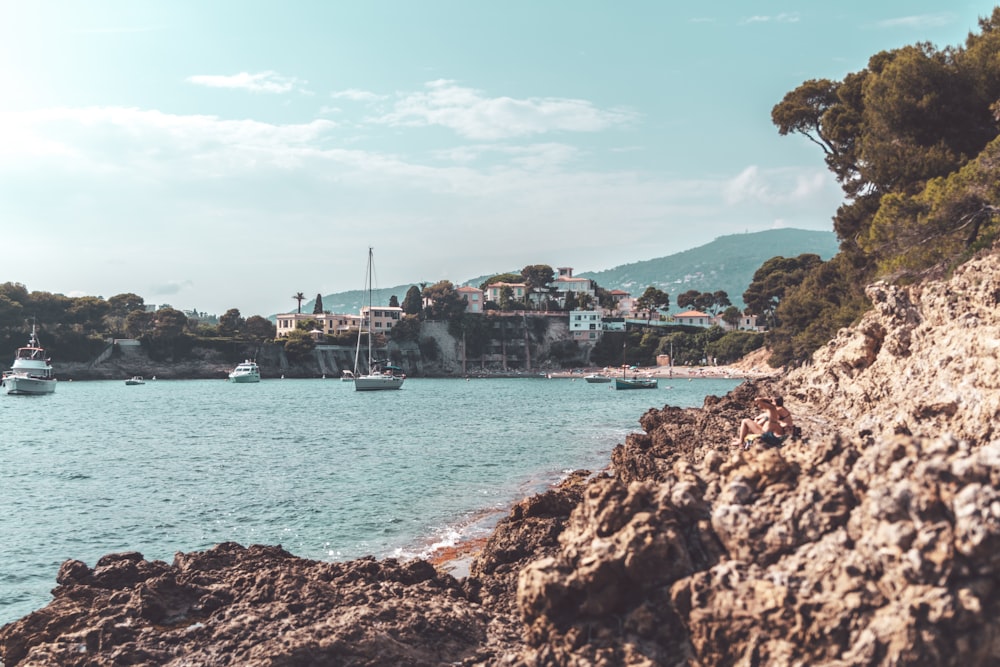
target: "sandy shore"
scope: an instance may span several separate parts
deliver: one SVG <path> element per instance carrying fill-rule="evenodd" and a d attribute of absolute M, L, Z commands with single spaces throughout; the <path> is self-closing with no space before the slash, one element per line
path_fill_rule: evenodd
<path fill-rule="evenodd" d="M 765 365 L 746 368 L 735 366 L 681 366 L 669 367 L 665 366 L 639 367 L 628 370 L 627 375 L 631 376 L 665 378 L 713 378 L 750 379 L 774 377 L 781 373 L 783 369 L 776 369 Z M 598 373 L 614 377 L 618 376 L 622 373 L 620 368 L 587 368 L 568 371 L 561 371 L 548 373 L 549 378 L 580 378 L 593 373 Z"/>

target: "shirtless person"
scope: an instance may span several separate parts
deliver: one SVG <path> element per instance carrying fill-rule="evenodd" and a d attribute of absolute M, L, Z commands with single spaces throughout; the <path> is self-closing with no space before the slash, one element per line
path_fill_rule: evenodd
<path fill-rule="evenodd" d="M 743 445 L 748 435 L 753 434 L 760 435 L 763 441 L 771 445 L 780 444 L 782 436 L 792 431 L 792 420 L 790 412 L 783 405 L 781 396 L 774 399 L 759 397 L 754 402 L 756 406 L 764 411 L 755 419 L 746 418 L 742 420 L 734 445 Z"/>

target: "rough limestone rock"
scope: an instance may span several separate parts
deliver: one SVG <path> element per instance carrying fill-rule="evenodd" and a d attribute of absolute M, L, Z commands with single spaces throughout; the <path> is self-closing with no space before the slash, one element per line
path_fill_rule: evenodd
<path fill-rule="evenodd" d="M 93 568 L 68 560 L 59 571 L 52 604 L 0 630 L 0 658 L 5 666 L 128 664 L 221 665 L 679 665 L 954 665 L 1000 665 L 1000 440 L 995 432 L 1000 404 L 1000 253 L 994 251 L 964 265 L 950 279 L 907 288 L 875 284 L 868 291 L 875 308 L 816 354 L 810 364 L 773 381 L 746 382 L 725 397 L 709 397 L 701 409 L 653 408 L 639 418 L 642 429 L 613 450 L 610 470 L 594 476 L 580 472 L 555 489 L 518 503 L 478 553 L 463 581 L 438 572 L 429 563 L 362 560 L 338 564 L 300 560 L 276 547 L 219 546 L 201 554 L 178 554 L 173 565 L 146 562 L 138 553 L 107 556 Z M 781 393 L 803 431 L 803 438 L 745 451 L 730 444 L 740 419 L 753 414 L 753 397 Z"/>
<path fill-rule="evenodd" d="M 487 643 L 488 612 L 466 599 L 458 582 L 421 560 L 408 563 L 364 559 L 338 564 L 299 559 L 277 547 L 243 547 L 228 542 L 202 553 L 177 554 L 174 564 L 144 561 L 139 553 L 105 555 L 93 569 L 78 561 L 66 561 L 60 570 L 52 604 L 0 630 L 3 664 L 70 666 L 118 664 L 153 665 L 383 665 L 387 664 L 436 665 L 486 660 L 479 648 Z"/>
<path fill-rule="evenodd" d="M 874 284 L 868 292 L 876 308 L 817 354 L 810 366 L 794 371 L 775 385 L 749 383 L 698 410 L 653 410 L 641 419 L 645 433 L 633 435 L 612 453 L 618 483 L 590 489 L 560 536 L 561 552 L 528 565 L 521 573 L 517 599 L 529 631 L 520 659 L 526 664 L 743 665 L 1000 665 L 1000 616 L 997 565 L 1000 542 L 1000 444 L 993 431 L 1000 404 L 996 355 L 1000 332 L 1000 261 L 995 253 L 966 264 L 951 280 L 906 289 Z M 746 452 L 728 445 L 753 396 L 780 392 L 805 429 L 806 439 Z"/>

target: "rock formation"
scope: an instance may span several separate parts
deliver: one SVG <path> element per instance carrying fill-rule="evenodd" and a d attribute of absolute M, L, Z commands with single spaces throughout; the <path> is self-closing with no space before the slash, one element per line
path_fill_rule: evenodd
<path fill-rule="evenodd" d="M 951 279 L 903 289 L 878 283 L 868 290 L 875 308 L 816 354 L 811 364 L 774 381 L 749 382 L 697 409 L 664 408 L 641 415 L 641 429 L 614 450 L 608 472 L 572 476 L 564 485 L 516 505 L 471 564 L 469 576 L 458 580 L 421 561 L 403 563 L 365 559 L 342 564 L 305 561 L 276 548 L 223 545 L 202 553 L 178 554 L 173 564 L 145 562 L 137 553 L 106 556 L 94 568 L 69 560 L 60 570 L 52 604 L 0 630 L 0 657 L 5 665 L 179 664 L 518 665 L 1000 665 L 1000 440 L 994 436 L 1000 404 L 1000 254 L 996 251 L 965 264 Z M 740 418 L 750 415 L 753 397 L 781 392 L 804 433 L 776 448 L 741 449 L 729 445 Z"/>

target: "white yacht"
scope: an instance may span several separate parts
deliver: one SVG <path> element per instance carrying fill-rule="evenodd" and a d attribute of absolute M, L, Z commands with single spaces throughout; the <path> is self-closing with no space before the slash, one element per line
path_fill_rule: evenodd
<path fill-rule="evenodd" d="M 50 361 L 37 339 L 35 325 L 33 324 L 27 347 L 18 348 L 11 369 L 4 372 L 0 381 L 0 385 L 7 394 L 34 395 L 49 394 L 54 392 L 56 387 L 56 381 Z"/>
<path fill-rule="evenodd" d="M 255 383 L 260 381 L 259 365 L 255 362 L 250 360 L 245 360 L 236 367 L 228 376 L 230 380 L 235 383 Z"/>

